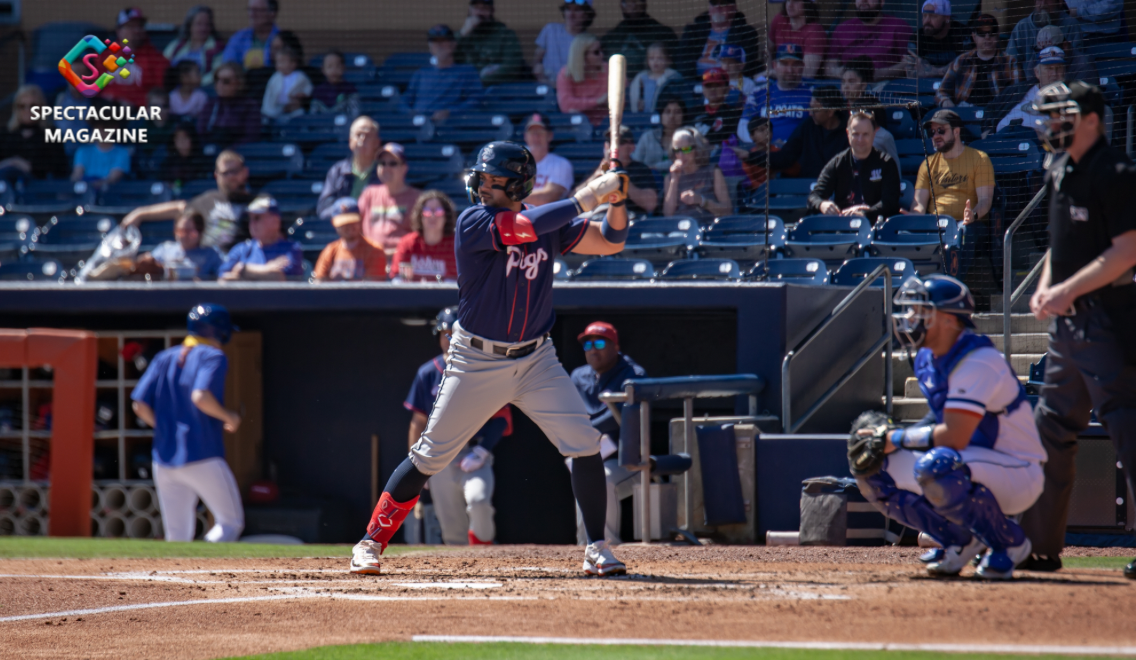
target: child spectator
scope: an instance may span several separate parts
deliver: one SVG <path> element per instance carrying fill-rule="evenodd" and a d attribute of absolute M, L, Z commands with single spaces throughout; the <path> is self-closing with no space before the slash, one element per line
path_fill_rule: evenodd
<path fill-rule="evenodd" d="M 145 254 L 140 257 L 138 270 L 142 270 L 144 261 L 151 260 L 167 269 L 180 269 L 190 265 L 195 270 L 192 279 L 205 280 L 216 280 L 223 261 L 221 254 L 215 247 L 201 247 L 201 240 L 205 224 L 204 217 L 197 211 L 191 208 L 186 208 L 175 222 L 174 230 L 175 240 L 163 242 L 149 254 Z"/>
<path fill-rule="evenodd" d="M 302 54 L 294 45 L 278 36 L 279 44 L 274 44 L 274 52 L 275 72 L 269 80 L 263 99 L 261 114 L 266 119 L 282 123 L 293 117 L 304 114 L 304 101 L 311 95 L 313 88 L 311 81 L 300 69 Z"/>
<path fill-rule="evenodd" d="M 608 75 L 608 66 L 598 39 L 593 35 L 585 33 L 579 35 L 573 40 L 567 66 L 563 67 L 557 77 L 557 94 L 559 106 L 562 112 L 570 113 L 575 112 L 585 114 L 593 125 L 597 125 L 608 116 L 607 99 Z"/>
<path fill-rule="evenodd" d="M 712 148 L 717 148 L 730 136 L 736 133 L 742 113 L 741 104 L 731 103 L 729 99 L 730 87 L 726 72 L 718 67 L 706 70 L 702 77 L 702 87 L 705 100 L 704 111 L 693 120 L 693 125 L 706 137 Z"/>
<path fill-rule="evenodd" d="M 663 97 L 668 85 L 673 83 L 680 84 L 683 77 L 671 67 L 671 59 L 664 44 L 660 42 L 656 42 L 648 47 L 646 54 L 647 69 L 639 72 L 631 82 L 629 93 L 629 103 L 626 111 L 633 112 L 657 112 L 657 100 Z"/>
<path fill-rule="evenodd" d="M 208 135 L 211 142 L 223 146 L 228 146 L 253 141 L 259 138 L 261 130 L 260 110 L 255 101 L 244 94 L 245 79 L 244 72 L 239 64 L 228 62 L 220 66 L 215 75 L 216 97 L 210 99 L 197 118 L 198 135 Z"/>
<path fill-rule="evenodd" d="M 89 181 L 100 187 L 104 188 L 118 181 L 131 171 L 131 153 L 127 147 L 110 142 L 100 141 L 79 146 L 75 153 L 71 181 Z M 97 120 L 91 122 L 93 131 L 104 132 L 118 127 L 118 122 Z"/>
<path fill-rule="evenodd" d="M 204 91 L 200 89 L 202 81 L 201 69 L 196 61 L 186 59 L 179 62 L 175 68 L 177 79 L 177 86 L 171 89 L 169 93 L 169 105 L 170 113 L 175 116 L 197 116 L 209 100 Z"/>
<path fill-rule="evenodd" d="M 169 108 L 169 94 L 162 88 L 153 88 L 147 94 L 147 105 L 163 109 L 158 117 L 136 122 L 133 128 L 147 128 L 147 143 L 138 145 L 138 149 L 146 153 L 150 153 L 160 146 L 169 144 L 173 137 L 176 121 L 172 118 Z"/>
<path fill-rule="evenodd" d="M 727 74 L 731 91 L 727 103 L 742 106 L 756 88 L 756 83 L 744 75 L 744 70 L 746 62 L 746 55 L 744 49 L 740 46 L 732 44 L 725 44 L 720 48 L 719 62 Z"/>
<path fill-rule="evenodd" d="M 379 152 L 377 160 L 377 174 L 382 185 L 369 185 L 363 191 L 358 200 L 359 209 L 363 224 L 362 233 L 371 243 L 387 252 L 393 253 L 400 239 L 410 231 L 409 216 L 422 191 L 406 184 L 408 166 L 404 148 L 400 144 L 391 142 L 384 145 Z"/>
<path fill-rule="evenodd" d="M 337 50 L 333 50 L 324 55 L 321 68 L 325 80 L 313 88 L 310 113 L 342 113 L 352 116 L 358 113 L 358 93 L 355 85 L 344 80 L 345 63 L 343 54 Z"/>
<path fill-rule="evenodd" d="M 208 177 L 212 170 L 212 164 L 203 156 L 202 151 L 196 137 L 196 132 L 192 124 L 188 122 L 179 122 L 174 131 L 174 135 L 168 152 L 160 167 L 161 175 L 161 180 L 168 182 L 175 187 L 180 187 L 186 183 Z"/>
<path fill-rule="evenodd" d="M 391 263 L 390 274 L 392 279 L 397 278 L 407 282 L 418 281 L 423 282 L 454 281 L 457 277 L 454 237 L 456 218 L 455 206 L 448 196 L 438 190 L 428 190 L 421 195 L 415 204 L 410 216 L 410 232 L 400 240 Z"/>
<path fill-rule="evenodd" d="M 769 145 L 772 136 L 771 127 L 768 119 L 764 117 L 755 117 L 748 126 L 752 143 L 749 149 L 733 146 L 733 150 L 741 162 L 741 166 L 747 177 L 747 189 L 752 191 L 765 184 L 769 180 L 768 153 L 780 151 L 778 147 Z"/>
<path fill-rule="evenodd" d="M 632 155 L 632 159 L 645 164 L 653 170 L 660 172 L 668 172 L 671 164 L 671 152 L 670 147 L 674 132 L 685 124 L 685 105 L 680 98 L 674 96 L 658 100 L 661 106 L 659 127 L 643 132 Z"/>
<path fill-rule="evenodd" d="M 560 7 L 564 22 L 546 24 L 537 37 L 534 59 L 533 74 L 538 81 L 559 83 L 558 77 L 562 69 L 569 65 L 570 51 L 574 38 L 585 32 L 595 19 L 595 11 L 592 5 L 592 0 L 567 0 Z"/>
<path fill-rule="evenodd" d="M 338 199 L 332 206 L 332 223 L 340 238 L 326 246 L 320 254 L 312 274 L 316 282 L 335 281 L 386 280 L 386 257 L 383 251 L 370 244 L 362 235 L 361 220 L 357 203 L 353 198 L 346 197 Z"/>

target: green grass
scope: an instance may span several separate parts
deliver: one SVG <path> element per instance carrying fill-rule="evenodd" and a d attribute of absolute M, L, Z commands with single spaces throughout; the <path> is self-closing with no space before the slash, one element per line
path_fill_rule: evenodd
<path fill-rule="evenodd" d="M 1132 556 L 1123 556 L 1119 557 L 1063 557 L 1062 560 L 1064 566 L 1071 568 L 1092 568 L 1115 569 L 1119 570 L 1132 561 Z"/>
<path fill-rule="evenodd" d="M 1017 657 L 1073 659 L 1080 656 L 1019 656 L 1003 654 L 970 654 L 893 651 L 827 651 L 795 649 L 678 647 L 652 646 L 544 645 L 516 643 L 452 644 L 444 643 L 417 643 L 413 642 L 328 646 L 301 651 L 249 656 L 243 659 L 280 660 L 360 660 L 378 658 L 385 660 L 427 660 L 460 658 L 464 660 L 527 660 L 531 659 L 578 660 L 679 660 L 727 660 L 740 659 L 777 660 L 867 660 L 873 658 L 888 660 L 928 660 L 934 658 L 958 658 L 964 660 L 1001 660 Z"/>
<path fill-rule="evenodd" d="M 0 537 L 0 558 L 12 559 L 17 558 L 249 558 L 328 557 L 350 557 L 352 545 L 276 545 L 240 543 L 168 542 L 156 540 L 84 538 L 7 537 Z M 388 556 L 420 549 L 391 546 L 384 553 Z"/>

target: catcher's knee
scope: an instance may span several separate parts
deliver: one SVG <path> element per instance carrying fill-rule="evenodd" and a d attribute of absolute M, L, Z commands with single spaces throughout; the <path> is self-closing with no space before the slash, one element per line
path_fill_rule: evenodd
<path fill-rule="evenodd" d="M 944 512 L 954 509 L 964 503 L 972 488 L 969 470 L 956 450 L 946 447 L 935 447 L 923 455 L 915 464 L 914 475 L 926 498 L 937 511 Z"/>

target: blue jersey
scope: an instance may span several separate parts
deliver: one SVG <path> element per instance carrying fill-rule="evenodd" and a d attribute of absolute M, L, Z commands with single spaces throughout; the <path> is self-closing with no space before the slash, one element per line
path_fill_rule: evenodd
<path fill-rule="evenodd" d="M 586 364 L 574 370 L 571 374 L 571 379 L 582 397 L 594 428 L 608 435 L 613 441 L 618 442 L 620 435 L 620 428 L 606 403 L 600 401 L 599 394 L 609 391 L 622 391 L 623 383 L 629 379 L 646 377 L 646 371 L 628 356 L 621 354 L 614 367 L 598 376 L 592 367 Z"/>
<path fill-rule="evenodd" d="M 407 410 L 429 416 L 440 387 L 445 367 L 445 355 L 440 355 L 420 366 L 404 405 Z M 475 437 L 481 437 L 481 445 L 491 452 L 501 436 L 510 436 L 513 432 L 511 409 L 507 404 L 488 421 Z M 505 420 L 505 426 L 491 426 L 496 418 Z"/>
<path fill-rule="evenodd" d="M 286 276 L 299 276 L 303 274 L 303 258 L 300 243 L 284 239 L 266 246 L 253 239 L 249 239 L 234 246 L 229 253 L 225 262 L 220 268 L 220 274 L 226 274 L 241 262 L 257 265 L 263 265 L 281 256 L 288 256 L 289 265 L 283 271 Z"/>
<path fill-rule="evenodd" d="M 224 384 L 227 371 L 227 358 L 221 350 L 207 345 L 198 345 L 189 350 L 183 367 L 178 364 L 183 347 L 179 345 L 162 351 L 153 359 L 131 394 L 132 400 L 143 402 L 153 409 L 156 420 L 152 450 L 153 461 L 166 467 L 179 467 L 189 463 L 216 457 L 225 457 L 221 421 L 202 412 L 190 399 L 194 390 L 208 390 L 219 402 L 224 400 Z"/>
<path fill-rule="evenodd" d="M 550 331 L 554 321 L 552 301 L 553 268 L 555 258 L 572 250 L 584 237 L 589 222 L 582 218 L 576 218 L 558 229 L 539 236 L 522 216 L 507 209 L 477 205 L 467 209 L 456 219 L 455 244 L 459 291 L 458 319 L 465 331 L 502 343 L 518 343 L 538 337 Z"/>
<path fill-rule="evenodd" d="M 776 83 L 759 86 L 750 96 L 745 105 L 742 117 L 743 121 L 747 121 L 757 116 L 767 117 L 766 104 L 766 95 L 769 94 L 769 104 L 768 115 L 771 126 L 771 140 L 776 147 L 785 143 L 796 128 L 807 116 L 812 94 L 810 89 L 803 86 L 790 90 L 784 90 Z M 749 135 L 741 136 L 748 142 Z"/>

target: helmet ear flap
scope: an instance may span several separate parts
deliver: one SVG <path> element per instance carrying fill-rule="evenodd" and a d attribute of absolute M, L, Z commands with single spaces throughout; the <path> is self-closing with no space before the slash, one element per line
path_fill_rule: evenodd
<path fill-rule="evenodd" d="M 468 171 L 464 178 L 467 196 L 471 204 L 477 204 L 481 201 L 478 196 L 478 191 L 480 187 L 481 177 L 480 173 L 473 171 Z"/>

